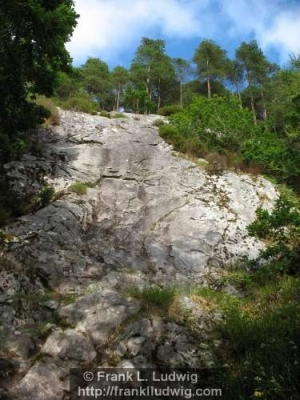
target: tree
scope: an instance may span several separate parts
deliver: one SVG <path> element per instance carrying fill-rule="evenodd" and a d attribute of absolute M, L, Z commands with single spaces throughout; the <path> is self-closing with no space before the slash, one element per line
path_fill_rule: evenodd
<path fill-rule="evenodd" d="M 156 40 L 147 38 L 143 38 L 141 44 L 136 51 L 135 56 L 131 65 L 131 74 L 133 82 L 138 86 L 142 81 L 148 95 L 150 103 L 155 100 L 158 109 L 160 107 L 162 100 L 162 87 L 164 82 L 174 78 L 174 70 L 170 58 L 165 53 L 165 41 L 161 40 Z"/>
<path fill-rule="evenodd" d="M 242 109 L 242 102 L 241 93 L 244 83 L 244 72 L 242 67 L 240 63 L 236 60 L 229 60 L 228 65 L 228 77 L 227 75 L 228 80 L 232 85 L 233 86 L 233 90 L 237 93 L 238 99 L 239 97 L 240 106 Z"/>
<path fill-rule="evenodd" d="M 180 87 L 180 91 L 179 102 L 181 107 L 183 107 L 183 85 L 188 76 L 191 74 L 191 68 L 190 64 L 187 60 L 180 58 L 175 58 L 172 60 L 176 78 L 178 80 Z"/>
<path fill-rule="evenodd" d="M 201 42 L 199 46 L 196 50 L 194 55 L 193 60 L 196 65 L 196 72 L 199 79 L 201 81 L 205 80 L 207 83 L 207 94 L 210 99 L 212 93 L 211 86 L 211 82 L 214 80 L 221 80 L 225 78 L 227 74 L 228 65 L 228 61 L 226 55 L 226 51 L 224 50 L 214 42 L 210 40 L 206 40 Z"/>
<path fill-rule="evenodd" d="M 253 114 L 253 118 L 255 125 L 257 121 L 255 105 L 253 89 L 258 86 L 260 89 L 261 98 L 263 110 L 263 119 L 267 119 L 267 114 L 265 102 L 264 91 L 263 85 L 265 84 L 270 73 L 276 69 L 275 65 L 268 62 L 262 51 L 255 40 L 253 40 L 248 43 L 243 42 L 236 51 L 236 66 L 242 70 L 246 81 L 247 81 L 249 93 L 250 93 L 250 101 L 251 109 Z"/>
<path fill-rule="evenodd" d="M 108 65 L 103 61 L 97 58 L 91 58 L 91 56 L 81 68 L 83 76 L 83 84 L 84 88 L 87 92 L 93 96 L 101 94 L 102 97 L 105 97 L 105 93 L 109 90 L 110 86 L 110 74 Z"/>
<path fill-rule="evenodd" d="M 0 0 L 0 134 L 9 141 L 13 140 L 14 134 L 20 130 L 25 130 L 34 126 L 43 119 L 46 114 L 43 108 L 38 106 L 30 100 L 34 99 L 37 94 L 44 94 L 49 97 L 53 92 L 57 72 L 62 70 L 66 71 L 70 68 L 71 59 L 65 47 L 65 43 L 69 40 L 75 26 L 77 17 L 72 0 L 12 0 L 8 1 Z"/>
<path fill-rule="evenodd" d="M 118 110 L 120 105 L 120 97 L 121 93 L 124 88 L 124 87 L 129 81 L 129 73 L 127 69 L 121 66 L 116 66 L 113 70 L 111 74 L 113 84 L 114 88 L 115 89 L 117 94 L 116 97 L 116 110 Z"/>

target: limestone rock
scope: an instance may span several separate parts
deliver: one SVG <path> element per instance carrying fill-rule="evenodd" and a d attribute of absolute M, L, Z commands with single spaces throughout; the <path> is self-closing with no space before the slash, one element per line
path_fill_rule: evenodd
<path fill-rule="evenodd" d="M 68 329 L 64 331 L 60 330 L 54 331 L 47 339 L 40 352 L 50 355 L 54 357 L 58 357 L 62 359 L 70 359 L 78 361 L 83 363 L 90 362 L 95 358 L 97 354 L 93 346 L 88 338 L 84 334 L 73 329 Z"/>
<path fill-rule="evenodd" d="M 95 292 L 83 297 L 73 304 L 61 308 L 59 312 L 61 317 L 71 324 L 75 324 L 80 331 L 85 332 L 91 337 L 96 348 L 101 348 L 105 343 L 112 329 L 117 327 L 127 318 L 139 310 L 139 304 L 135 301 L 126 299 L 115 292 L 107 290 Z"/>

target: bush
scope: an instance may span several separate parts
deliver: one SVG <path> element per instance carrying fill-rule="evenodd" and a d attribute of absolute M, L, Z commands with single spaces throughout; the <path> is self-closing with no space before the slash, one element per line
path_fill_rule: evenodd
<path fill-rule="evenodd" d="M 204 144 L 200 142 L 199 137 L 195 135 L 192 135 L 188 137 L 185 136 L 181 133 L 173 126 L 169 124 L 164 124 L 159 127 L 159 133 L 162 138 L 169 144 L 173 145 L 174 150 L 183 153 L 187 153 L 194 156 L 199 157 L 204 157 L 207 152 L 207 149 Z"/>
<path fill-rule="evenodd" d="M 214 338 L 217 334 L 222 344 L 215 352 L 216 359 L 219 361 L 221 376 L 215 387 L 223 387 L 225 399 L 236 399 L 245 400 L 259 398 L 267 400 L 299 399 L 300 387 L 298 378 L 300 371 L 300 308 L 299 303 L 300 283 L 299 278 L 288 276 L 266 276 L 263 282 L 261 275 L 257 278 L 257 272 L 251 274 L 245 272 L 247 292 L 243 292 L 243 296 L 238 297 L 219 290 L 205 289 L 198 290 L 195 294 L 205 300 L 212 310 L 220 310 L 223 316 L 223 320 L 212 332 Z"/>
<path fill-rule="evenodd" d="M 38 196 L 41 206 L 43 207 L 49 204 L 53 197 L 55 193 L 55 191 L 53 187 L 46 185 L 41 191 Z"/>
<path fill-rule="evenodd" d="M 263 133 L 255 135 L 252 139 L 247 141 L 243 153 L 244 164 L 252 166 L 257 165 L 261 166 L 264 172 L 276 177 L 281 181 L 284 181 L 292 183 L 298 181 L 300 173 L 300 159 L 299 150 L 294 146 L 290 146 L 287 141 L 277 136 L 277 133 L 263 132 Z"/>
<path fill-rule="evenodd" d="M 117 118 L 115 119 L 122 118 L 129 118 L 123 113 L 113 113 L 111 116 L 111 118 Z"/>
<path fill-rule="evenodd" d="M 165 124 L 166 123 L 162 120 L 164 119 L 157 118 L 159 119 L 154 120 L 152 124 L 154 126 L 159 127 Z"/>
<path fill-rule="evenodd" d="M 219 174 L 223 172 L 227 167 L 227 157 L 216 152 L 212 152 L 205 156 L 205 159 L 210 163 L 206 166 L 206 170 L 210 173 L 215 174 Z"/>
<path fill-rule="evenodd" d="M 102 110 L 99 115 L 102 117 L 111 118 L 111 114 L 108 112 L 104 110 Z"/>
<path fill-rule="evenodd" d="M 158 110 L 158 114 L 164 116 L 169 116 L 171 115 L 182 111 L 182 107 L 178 105 L 170 105 L 162 107 Z"/>
<path fill-rule="evenodd" d="M 88 186 L 86 183 L 81 182 L 77 182 L 69 186 L 69 191 L 79 194 L 79 195 L 86 194 Z"/>
<path fill-rule="evenodd" d="M 81 96 L 72 97 L 62 103 L 62 108 L 67 110 L 71 110 L 83 112 L 88 113 L 94 115 L 96 114 L 98 110 L 98 106 L 97 105 L 89 96 L 79 95 Z"/>
<path fill-rule="evenodd" d="M 55 125 L 59 125 L 60 123 L 60 118 L 59 113 L 57 108 L 51 99 L 44 96 L 38 96 L 35 101 L 38 105 L 45 107 L 49 111 L 51 115 L 47 118 L 43 125 L 44 126 Z"/>
<path fill-rule="evenodd" d="M 176 294 L 176 289 L 168 287 L 166 288 L 152 287 L 148 287 L 143 289 L 135 288 L 129 289 L 129 294 L 133 297 L 141 301 L 144 305 L 146 307 L 152 306 L 161 308 L 166 309 L 168 308 L 175 298 Z"/>
<path fill-rule="evenodd" d="M 274 268 L 290 273 L 300 273 L 300 204 L 299 199 L 295 198 L 294 199 L 281 195 L 277 201 L 272 212 L 258 207 L 256 213 L 258 218 L 248 228 L 249 233 L 262 239 L 266 239 L 271 243 L 266 250 L 261 252 L 261 257 L 268 260 L 273 260 Z"/>

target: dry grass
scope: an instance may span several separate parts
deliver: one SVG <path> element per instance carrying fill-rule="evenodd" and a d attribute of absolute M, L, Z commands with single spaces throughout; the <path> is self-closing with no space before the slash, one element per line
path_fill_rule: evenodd
<path fill-rule="evenodd" d="M 60 118 L 59 113 L 57 108 L 51 99 L 44 96 L 38 96 L 36 99 L 36 103 L 44 107 L 50 111 L 51 112 L 51 116 L 44 122 L 43 127 L 58 125 L 60 124 Z"/>

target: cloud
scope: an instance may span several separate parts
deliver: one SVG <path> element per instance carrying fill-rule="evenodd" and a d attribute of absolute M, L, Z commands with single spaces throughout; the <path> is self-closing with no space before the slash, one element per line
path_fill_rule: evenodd
<path fill-rule="evenodd" d="M 231 44 L 256 39 L 264 51 L 271 52 L 275 50 L 280 56 L 282 62 L 286 61 L 290 53 L 300 54 L 300 6 L 297 0 L 267 0 L 261 1 L 251 0 L 109 0 L 75 0 L 75 9 L 81 15 L 71 41 L 67 46 L 76 64 L 84 63 L 88 56 L 98 57 L 110 64 L 122 63 L 123 57 L 132 58 L 134 52 L 143 36 L 168 40 L 185 39 L 186 44 L 188 39 L 200 40 L 204 38 L 212 39 L 222 46 L 226 47 Z"/>
<path fill-rule="evenodd" d="M 147 0 L 76 0 L 75 5 L 76 11 L 80 14 L 80 18 L 72 39 L 67 47 L 75 61 L 81 61 L 86 59 L 87 55 L 93 56 L 97 54 L 100 58 L 107 59 L 113 58 L 116 54 L 130 49 L 132 45 L 140 42 L 141 37 L 156 32 L 165 37 L 178 37 L 183 38 L 196 36 L 200 34 L 198 15 L 202 8 L 207 6 L 207 0 L 200 1 L 190 0 L 185 1 L 179 0 L 153 0 L 150 2 Z"/>
<path fill-rule="evenodd" d="M 300 55 L 300 6 L 298 13 L 288 13 L 290 12 L 283 13 L 276 18 L 272 27 L 266 32 L 262 38 L 262 44 L 266 47 L 270 47 L 277 48 L 280 54 L 280 59 L 281 63 L 286 62 L 291 54 Z"/>
<path fill-rule="evenodd" d="M 250 36 L 258 41 L 263 50 L 267 51 L 274 48 L 280 55 L 280 61 L 283 63 L 287 61 L 291 53 L 300 54 L 300 4 L 287 0 L 267 0 L 260 2 L 256 0 L 227 0 L 223 8 L 223 12 L 230 22 L 230 27 L 228 34 L 232 37 L 241 37 Z"/>

